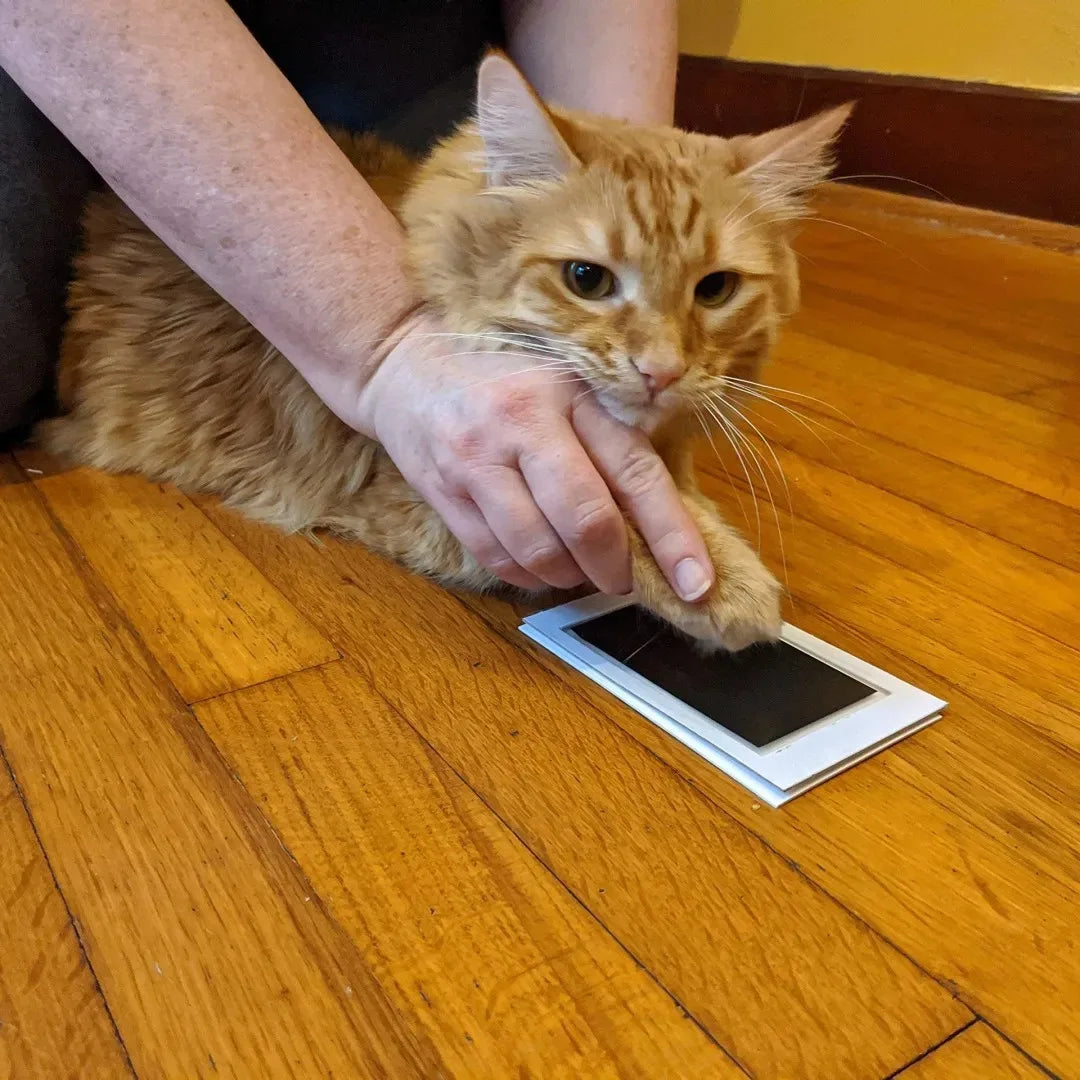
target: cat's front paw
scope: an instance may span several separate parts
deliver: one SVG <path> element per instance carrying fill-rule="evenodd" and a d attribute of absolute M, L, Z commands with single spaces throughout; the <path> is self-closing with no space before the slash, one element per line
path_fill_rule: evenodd
<path fill-rule="evenodd" d="M 755 560 L 722 573 L 716 584 L 704 600 L 692 604 L 681 601 L 672 592 L 669 599 L 655 606 L 655 613 L 694 639 L 707 651 L 722 650 L 736 652 L 758 642 L 777 640 L 781 629 L 781 586 L 761 561 Z"/>

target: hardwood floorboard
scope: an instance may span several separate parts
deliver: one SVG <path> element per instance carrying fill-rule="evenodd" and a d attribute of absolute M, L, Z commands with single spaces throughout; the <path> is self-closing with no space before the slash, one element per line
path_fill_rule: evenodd
<path fill-rule="evenodd" d="M 141 1077 L 264 1076 L 287 1070 L 309 1075 L 433 1076 L 440 1066 L 433 1048 L 415 1040 L 386 1001 L 363 958 L 320 904 L 310 902 L 311 889 L 254 805 L 111 606 L 110 598 L 72 559 L 30 484 L 0 488 L 0 683 L 7 697 L 3 722 L 3 749 L 21 788 L 136 1072 Z"/>
<path fill-rule="evenodd" d="M 1080 960 L 1072 928 L 1076 894 L 1080 886 L 1080 757 L 980 704 L 968 694 L 944 691 L 951 704 L 945 720 L 775 812 L 762 807 L 746 791 L 574 671 L 522 638 L 516 628 L 523 609 L 491 598 L 467 598 L 467 603 L 556 677 L 616 723 L 888 939 L 1037 1056 L 1071 1076 L 1067 1063 L 1080 1061 L 1080 1042 L 1074 1022 L 1080 986 Z M 923 686 L 935 688 L 929 672 L 901 659 L 894 650 L 804 606 L 797 625 Z"/>
<path fill-rule="evenodd" d="M 436 1045 L 449 1075 L 464 1077 L 538 1076 L 625 1077 L 677 1076 L 731 1078 L 745 1075 L 565 890 L 462 781 L 371 688 L 361 673 L 348 664 L 334 664 L 207 702 L 197 708 L 199 720 L 267 815 L 315 889 L 366 958 L 397 1011 Z"/>
<path fill-rule="evenodd" d="M 1017 393 L 1015 398 L 1033 406 L 1055 413 L 1074 417 L 1080 415 L 1080 380 L 1072 382 L 1057 382 Z"/>
<path fill-rule="evenodd" d="M 786 335 L 768 376 L 795 393 L 827 401 L 857 427 L 1009 485 L 1076 510 L 1080 508 L 1080 461 L 1076 460 L 1077 449 L 1071 432 L 1057 433 L 1051 418 L 1047 417 L 1044 446 L 1017 437 L 1004 420 L 999 430 L 990 415 L 979 415 L 975 409 L 953 408 L 931 394 L 917 400 L 915 391 L 905 390 L 902 375 L 895 366 L 793 334 Z M 1018 404 L 1006 399 L 996 399 L 1008 409 Z M 1046 418 L 1039 409 L 1030 412 Z"/>
<path fill-rule="evenodd" d="M 25 482 L 25 478 L 13 455 L 7 452 L 0 451 L 0 486 L 4 486 L 9 484 Z"/>
<path fill-rule="evenodd" d="M 82 469 L 41 478 L 35 482 L 53 513 L 114 596 L 123 612 L 186 701 L 192 702 L 338 658 L 338 652 L 250 565 L 182 494 L 166 486 L 148 484 L 135 477 L 113 476 Z"/>
<path fill-rule="evenodd" d="M 767 406 L 762 407 L 770 417 L 763 425 L 753 417 L 772 443 L 796 453 L 800 458 L 823 465 L 935 513 L 944 520 L 967 525 L 1074 571 L 1080 570 L 1080 515 L 1074 510 L 991 479 L 926 452 L 839 422 L 821 413 L 809 417 L 806 425 Z M 714 472 L 714 455 L 703 451 L 699 460 Z M 737 504 L 731 507 L 733 515 L 739 513 Z M 743 518 L 734 518 L 744 527 Z"/>
<path fill-rule="evenodd" d="M 571 690 L 490 631 L 452 595 L 384 564 L 358 547 L 330 541 L 318 551 L 300 539 L 279 537 L 206 502 L 206 510 L 269 578 L 363 668 L 373 684 L 663 986 L 755 1076 L 884 1076 L 966 1022 L 968 1013 L 912 964 L 812 887 L 791 866 L 706 802 Z"/>
<path fill-rule="evenodd" d="M 522 605 L 441 591 L 347 544 L 289 538 L 169 488 L 67 468 L 28 448 L 0 454 L 0 744 L 19 787 L 0 769 L 0 1079 L 299 1077 L 741 1076 L 797 1080 L 1031 1080 L 1045 1073 L 1080 1080 L 1080 457 L 1080 231 L 853 188 L 829 187 L 800 237 L 805 301 L 764 376 L 781 407 L 749 401 L 790 482 L 790 513 L 777 477 L 769 477 L 779 509 L 762 513 L 762 553 L 779 572 L 781 526 L 793 623 L 950 701 L 944 719 L 776 812 L 518 632 Z M 738 460 L 701 447 L 701 482 L 737 522 L 754 516 Z"/>
<path fill-rule="evenodd" d="M 832 466 L 800 456 L 779 445 L 769 463 L 783 472 L 788 486 L 772 481 L 786 547 L 800 547 L 803 520 L 835 536 L 876 553 L 898 566 L 931 579 L 935 587 L 964 596 L 1069 646 L 1080 640 L 1080 607 L 1074 600 L 1080 593 L 1080 572 L 967 525 L 949 519 Z M 711 459 L 711 450 L 702 450 L 699 467 L 719 482 L 727 477 Z M 737 483 L 741 503 L 746 508 L 750 502 L 745 484 Z M 776 522 L 769 512 L 763 522 L 763 529 L 775 532 Z"/>
<path fill-rule="evenodd" d="M 950 1040 L 918 1062 L 899 1074 L 896 1080 L 1046 1080 L 1048 1074 L 985 1024 L 977 1023 Z"/>
<path fill-rule="evenodd" d="M 852 543 L 838 544 L 837 535 L 802 517 L 788 531 L 783 553 L 794 599 L 790 618 L 798 623 L 801 600 L 827 611 L 851 626 L 884 639 L 905 658 L 934 672 L 946 686 L 974 687 L 981 700 L 1053 736 L 1064 745 L 1080 750 L 1077 708 L 1080 703 L 1080 650 L 951 590 L 928 570 L 914 571 L 877 552 Z M 774 522 L 763 520 L 762 547 L 774 569 L 781 567 L 780 543 Z M 702 489 L 710 493 L 728 482 L 705 473 Z M 861 512 L 854 504 L 849 512 Z"/>
<path fill-rule="evenodd" d="M 131 1070 L 95 979 L 85 959 L 75 931 L 6 764 L 0 756 L 0 1078 L 53 1080 L 113 1080 L 132 1077 Z"/>
<path fill-rule="evenodd" d="M 959 386 L 998 395 L 1016 397 L 1033 392 L 1061 373 L 1055 365 L 1045 372 L 1031 371 L 1018 367 L 1003 356 L 992 358 L 970 349 L 963 351 L 942 345 L 933 334 L 927 333 L 925 323 L 910 325 L 891 319 L 876 317 L 858 302 L 858 297 L 840 294 L 822 284 L 813 289 L 812 300 L 793 318 L 792 329 L 807 336 L 860 354 L 874 357 L 893 356 L 902 357 L 905 369 L 926 374 Z M 1042 408 L 1046 407 L 1032 400 L 1031 405 Z"/>

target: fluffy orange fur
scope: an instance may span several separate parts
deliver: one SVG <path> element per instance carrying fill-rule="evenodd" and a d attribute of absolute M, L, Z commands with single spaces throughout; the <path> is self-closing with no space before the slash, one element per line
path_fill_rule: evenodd
<path fill-rule="evenodd" d="M 612 414 L 649 432 L 702 530 L 718 571 L 717 585 L 702 602 L 688 605 L 675 596 L 631 525 L 635 588 L 641 604 L 706 644 L 736 649 L 779 632 L 779 586 L 748 545 L 695 488 L 689 442 L 716 415 L 735 378 L 753 379 L 799 295 L 790 232 L 810 188 L 828 173 L 828 148 L 848 113 L 844 108 L 766 135 L 725 140 L 666 128 L 645 128 L 544 107 L 506 58 L 493 54 L 480 68 L 477 115 L 420 164 L 369 136 L 334 135 L 343 151 L 405 225 L 415 286 L 453 331 L 481 340 L 486 348 L 537 349 L 540 363 L 557 348 Z M 85 210 L 85 241 L 76 262 L 59 378 L 64 414 L 40 427 L 45 446 L 79 463 L 175 483 L 183 489 L 213 493 L 253 517 L 290 532 L 329 528 L 448 585 L 485 589 L 496 585 L 406 482 L 378 444 L 348 428 L 325 406 L 287 360 L 155 238 L 115 196 L 94 195 Z M 589 300 L 571 291 L 562 268 L 572 259 L 608 268 L 619 286 L 610 296 Z M 706 275 L 726 271 L 738 287 L 720 304 L 704 304 L 694 288 Z"/>

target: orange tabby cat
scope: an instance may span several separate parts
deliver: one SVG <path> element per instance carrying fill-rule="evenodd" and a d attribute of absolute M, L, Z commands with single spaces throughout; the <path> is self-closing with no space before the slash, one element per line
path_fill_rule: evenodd
<path fill-rule="evenodd" d="M 789 234 L 809 189 L 828 174 L 830 145 L 849 113 L 846 107 L 764 135 L 726 140 L 664 128 L 642 128 L 543 106 L 507 58 L 494 53 L 480 66 L 477 115 L 419 165 L 371 137 L 336 136 L 341 148 L 404 223 L 416 288 L 453 331 L 479 339 L 485 350 L 534 344 L 541 362 L 555 344 L 612 414 L 647 431 L 671 470 L 708 544 L 719 577 L 706 599 L 691 605 L 677 598 L 631 527 L 635 590 L 643 605 L 707 645 L 734 649 L 776 635 L 780 625 L 778 584 L 753 551 L 695 486 L 689 452 L 699 416 L 709 418 L 728 379 L 755 378 L 783 319 L 796 308 L 799 287 Z M 443 583 L 481 589 L 496 585 L 401 476 L 381 447 L 338 420 L 286 360 L 160 242 L 112 195 L 94 196 L 85 213 L 85 245 L 77 260 L 60 373 L 60 391 L 66 414 L 39 429 L 44 445 L 79 462 L 217 494 L 242 512 L 290 531 L 328 527 Z M 632 361 L 646 355 L 663 378 L 651 386 Z"/>

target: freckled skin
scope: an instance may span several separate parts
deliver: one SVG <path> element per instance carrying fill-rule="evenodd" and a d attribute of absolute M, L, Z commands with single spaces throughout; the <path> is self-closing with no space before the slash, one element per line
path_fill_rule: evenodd
<path fill-rule="evenodd" d="M 717 571 L 717 584 L 700 604 L 678 599 L 629 521 L 635 587 L 642 604 L 709 647 L 739 648 L 779 632 L 779 586 L 742 538 L 696 490 L 689 446 L 726 374 L 753 379 L 799 294 L 788 234 L 806 188 L 827 173 L 827 145 L 844 118 L 837 112 L 780 135 L 728 141 L 663 128 L 641 128 L 578 114 L 543 111 L 542 123 L 567 166 L 559 177 L 493 187 L 478 165 L 486 146 L 474 125 L 466 125 L 420 165 L 371 137 L 335 136 L 347 156 L 406 227 L 412 278 L 420 295 L 457 332 L 469 336 L 521 331 L 560 347 L 609 412 L 649 433 L 701 530 Z M 289 531 L 331 528 L 444 583 L 481 590 L 498 587 L 401 476 L 381 446 L 337 420 L 291 365 L 234 310 L 198 279 L 112 195 L 94 195 L 85 213 L 86 240 L 76 264 L 59 378 L 66 415 L 39 429 L 45 445 L 79 462 L 219 494 L 240 511 Z M 567 259 L 598 263 L 616 274 L 615 294 L 592 302 L 573 294 L 562 274 Z M 736 272 L 741 282 L 729 300 L 713 308 L 695 300 L 695 284 L 714 271 Z M 653 395 L 646 378 L 677 378 Z"/>

